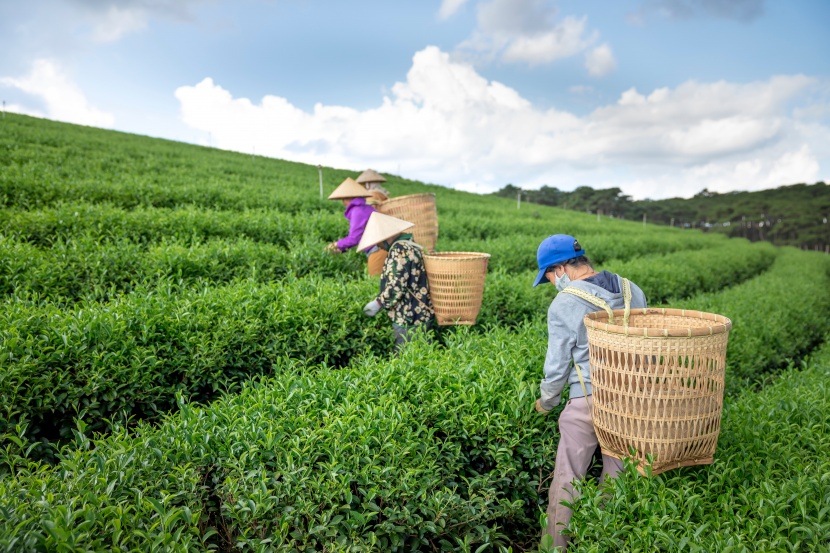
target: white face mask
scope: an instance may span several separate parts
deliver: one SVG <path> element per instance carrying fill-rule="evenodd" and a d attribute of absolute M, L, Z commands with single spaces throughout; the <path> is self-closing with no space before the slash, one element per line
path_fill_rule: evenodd
<path fill-rule="evenodd" d="M 569 286 L 571 282 L 569 276 L 565 271 L 561 277 L 557 276 L 554 271 L 555 279 L 555 286 L 558 291 L 561 291 Z"/>

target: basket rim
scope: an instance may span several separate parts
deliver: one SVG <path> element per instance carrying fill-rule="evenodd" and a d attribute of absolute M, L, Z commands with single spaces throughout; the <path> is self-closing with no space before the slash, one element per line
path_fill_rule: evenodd
<path fill-rule="evenodd" d="M 607 323 L 608 313 L 602 310 L 585 315 L 584 320 L 586 327 L 607 332 L 611 334 L 618 334 L 628 336 L 659 337 L 683 337 L 704 336 L 727 333 L 732 329 L 732 323 L 730 319 L 722 315 L 694 310 L 671 308 L 636 308 L 629 312 L 633 314 L 656 314 L 685 317 L 691 319 L 699 319 L 711 321 L 716 324 L 699 327 L 641 327 L 627 326 Z M 615 318 L 624 316 L 625 309 L 612 310 Z"/>
<path fill-rule="evenodd" d="M 418 197 L 430 196 L 433 198 L 437 197 L 435 193 L 418 193 L 416 194 L 411 194 L 402 196 L 398 196 L 390 198 L 381 203 L 381 205 L 388 204 L 400 200 L 410 199 Z"/>
<path fill-rule="evenodd" d="M 447 259 L 459 260 L 470 259 L 485 259 L 490 258 L 491 254 L 482 252 L 449 251 L 447 252 L 434 252 L 424 253 L 424 258 Z"/>

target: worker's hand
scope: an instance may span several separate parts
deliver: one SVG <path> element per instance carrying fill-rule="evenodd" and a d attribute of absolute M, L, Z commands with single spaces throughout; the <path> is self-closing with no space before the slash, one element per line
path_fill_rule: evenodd
<path fill-rule="evenodd" d="M 545 414 L 549 413 L 549 410 L 543 408 L 541 404 L 541 399 L 537 399 L 534 406 L 536 411 L 539 413 Z"/>
<path fill-rule="evenodd" d="M 376 298 L 365 305 L 363 309 L 364 313 L 365 314 L 370 317 L 376 316 L 383 306 L 379 303 Z"/>
<path fill-rule="evenodd" d="M 331 254 L 337 254 L 341 253 L 339 247 L 338 247 L 336 242 L 333 242 L 328 244 L 325 248 L 326 251 Z"/>

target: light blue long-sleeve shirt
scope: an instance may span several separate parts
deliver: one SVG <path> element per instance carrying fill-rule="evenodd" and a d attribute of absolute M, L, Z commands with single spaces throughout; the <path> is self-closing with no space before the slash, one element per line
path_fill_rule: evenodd
<path fill-rule="evenodd" d="M 574 364 L 580 365 L 588 394 L 591 394 L 591 377 L 590 372 L 587 333 L 584 323 L 584 316 L 600 309 L 587 301 L 568 293 L 558 293 L 549 307 L 547 316 L 549 337 L 544 369 L 544 377 L 540 385 L 542 407 L 548 411 L 560 404 L 562 392 L 566 384 L 570 385 L 570 398 L 585 396 Z M 612 310 L 624 308 L 623 292 L 612 292 L 600 286 L 584 280 L 572 281 L 570 285 L 587 292 L 607 302 Z M 639 287 L 631 282 L 631 308 L 647 308 L 645 295 Z M 622 290 L 622 278 L 617 275 L 612 275 L 618 279 L 617 289 Z"/>

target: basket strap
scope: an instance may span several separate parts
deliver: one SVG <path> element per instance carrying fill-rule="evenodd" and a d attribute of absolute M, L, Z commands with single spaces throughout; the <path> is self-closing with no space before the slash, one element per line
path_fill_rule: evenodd
<path fill-rule="evenodd" d="M 592 423 L 594 419 L 593 414 L 593 410 L 591 404 L 588 399 L 587 389 L 582 373 L 581 369 L 579 365 L 575 363 L 574 365 L 576 369 L 577 373 L 584 396 L 587 405 L 588 405 Z"/>
<path fill-rule="evenodd" d="M 622 283 L 624 302 L 624 327 L 627 329 L 629 325 L 629 321 L 632 295 L 631 290 L 630 282 L 627 278 L 622 278 Z"/>
<path fill-rule="evenodd" d="M 561 291 L 578 297 L 606 311 L 609 317 L 609 324 L 614 324 L 615 318 L 612 310 L 607 302 L 585 291 L 570 285 Z M 629 280 L 622 277 L 622 286 L 624 302 L 624 325 L 627 329 L 629 322 L 632 294 Z"/>
<path fill-rule="evenodd" d="M 601 299 L 585 291 L 575 287 L 569 286 L 562 290 L 561 292 L 570 294 L 578 297 L 606 311 L 609 317 L 609 323 L 614 324 L 614 315 L 608 303 Z"/>
<path fill-rule="evenodd" d="M 419 249 L 419 250 L 423 250 L 423 246 L 417 243 L 412 240 L 400 240 L 399 242 L 408 244 L 413 246 Z"/>

